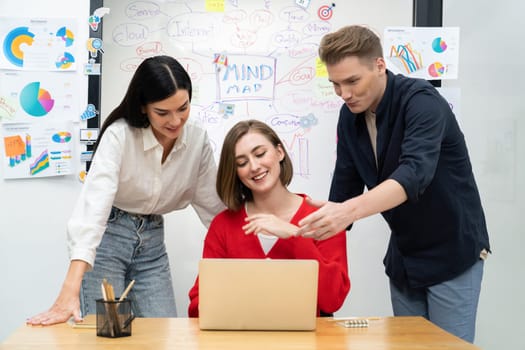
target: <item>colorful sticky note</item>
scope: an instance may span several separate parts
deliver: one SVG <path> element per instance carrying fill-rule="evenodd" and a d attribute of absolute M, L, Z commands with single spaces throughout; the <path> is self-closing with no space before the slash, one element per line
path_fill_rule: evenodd
<path fill-rule="evenodd" d="M 14 135 L 16 136 L 9 136 L 4 138 L 4 143 L 6 156 L 9 157 L 14 157 L 20 155 L 25 154 L 26 150 L 25 144 L 22 139 L 19 135 Z"/>
<path fill-rule="evenodd" d="M 326 70 L 326 65 L 321 61 L 319 57 L 317 57 L 316 60 L 316 77 L 328 77 L 327 68 Z"/>
<path fill-rule="evenodd" d="M 224 12 L 224 0 L 206 0 L 205 3 L 205 10 L 208 12 Z"/>

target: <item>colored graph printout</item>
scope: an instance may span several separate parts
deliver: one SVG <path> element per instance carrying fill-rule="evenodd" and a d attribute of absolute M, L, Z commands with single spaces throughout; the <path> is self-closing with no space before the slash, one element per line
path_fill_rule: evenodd
<path fill-rule="evenodd" d="M 40 121 L 44 120 L 49 121 L 72 121 L 79 120 L 79 115 L 78 94 L 75 94 L 72 88 L 75 84 L 76 75 L 67 74 L 59 74 L 50 72 L 4 71 L 0 73 L 0 122 L 23 122 Z"/>
<path fill-rule="evenodd" d="M 68 122 L 63 123 L 4 123 L 2 126 L 2 158 L 4 178 L 8 179 L 45 177 L 72 174 L 72 123 Z"/>
<path fill-rule="evenodd" d="M 430 80 L 457 79 L 458 75 L 459 47 L 459 27 L 387 27 L 384 32 L 383 45 L 383 53 L 386 60 L 388 69 L 397 74 L 402 74 L 408 76 Z"/>
<path fill-rule="evenodd" d="M 83 46 L 76 39 L 76 22 L 72 19 L 31 19 L 9 18 L 0 18 L 0 69 L 43 71 L 73 71 L 77 69 L 78 48 Z"/>

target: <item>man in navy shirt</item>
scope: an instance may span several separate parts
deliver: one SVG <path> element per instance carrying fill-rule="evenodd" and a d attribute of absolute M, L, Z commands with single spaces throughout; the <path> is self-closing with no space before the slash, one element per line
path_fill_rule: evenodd
<path fill-rule="evenodd" d="M 324 36 L 319 47 L 320 58 L 326 64 L 329 79 L 333 84 L 336 94 L 344 100 L 337 127 L 337 158 L 328 202 L 312 201 L 321 208 L 300 221 L 299 235 L 321 239 L 327 239 L 345 228 L 349 229 L 356 220 L 378 213 L 382 214 L 391 229 L 390 241 L 384 261 L 386 273 L 389 277 L 392 304 L 395 315 L 421 315 L 446 330 L 470 342 L 474 340 L 476 315 L 485 258 L 490 248 L 485 220 L 464 137 L 449 105 L 431 84 L 424 80 L 395 75 L 386 69 L 379 37 L 368 28 L 361 26 L 349 26 Z"/>

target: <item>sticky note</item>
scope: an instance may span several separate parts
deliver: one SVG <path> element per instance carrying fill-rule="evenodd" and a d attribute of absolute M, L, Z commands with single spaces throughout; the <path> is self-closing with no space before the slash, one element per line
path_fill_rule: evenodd
<path fill-rule="evenodd" d="M 19 135 L 14 135 L 16 136 L 9 136 L 4 138 L 5 152 L 7 157 L 14 157 L 18 155 L 25 154 L 26 151 L 25 144 L 22 139 Z"/>
<path fill-rule="evenodd" d="M 206 0 L 205 3 L 205 10 L 208 12 L 224 12 L 224 0 Z"/>
<path fill-rule="evenodd" d="M 327 68 L 326 70 L 326 65 L 321 61 L 319 57 L 317 57 L 316 60 L 316 77 L 328 77 Z"/>

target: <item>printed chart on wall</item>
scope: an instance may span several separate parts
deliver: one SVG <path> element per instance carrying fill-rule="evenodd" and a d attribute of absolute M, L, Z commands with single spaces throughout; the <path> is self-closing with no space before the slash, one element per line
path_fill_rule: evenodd
<path fill-rule="evenodd" d="M 31 122 L 65 120 L 79 119 L 78 113 L 75 112 L 78 104 L 77 96 L 70 91 L 75 83 L 75 76 L 68 74 L 55 74 L 47 72 L 30 72 L 4 71 L 0 73 L 0 96 L 2 103 L 2 108 L 0 108 L 0 121 L 4 122 Z"/>
<path fill-rule="evenodd" d="M 319 61 L 317 51 L 321 36 L 336 29 L 332 21 L 337 12 L 337 6 L 331 2 L 313 1 L 175 1 L 163 2 L 141 1 L 127 2 L 114 0 L 104 2 L 104 6 L 110 8 L 110 13 L 104 17 L 103 35 L 104 49 L 102 99 L 112 98 L 104 91 L 110 91 L 117 96 L 110 109 L 119 103 L 131 76 L 139 63 L 149 56 L 164 54 L 171 55 L 180 61 L 190 74 L 194 87 L 192 102 L 192 118 L 198 119 L 206 127 L 218 158 L 225 133 L 239 120 L 256 119 L 266 122 L 278 133 L 293 161 L 294 171 L 293 189 L 298 189 L 318 197 L 326 198 L 335 161 L 335 139 L 337 118 L 342 101 L 335 95 L 324 66 Z"/>
<path fill-rule="evenodd" d="M 46 19 L 2 18 L 0 25 L 1 50 L 0 55 L 0 119 L 2 136 L 4 178 L 30 178 L 71 174 L 71 156 L 72 122 L 79 119 L 78 99 L 75 88 L 78 84 L 76 72 L 79 46 L 76 39 L 77 21 L 70 19 L 50 18 Z"/>
<path fill-rule="evenodd" d="M 31 123 L 6 123 L 2 125 L 2 131 L 4 148 L 5 152 L 4 159 L 4 176 L 6 179 L 11 178 L 31 178 L 71 174 L 72 149 L 71 148 L 72 130 L 70 121 L 65 123 L 46 123 L 46 127 L 36 127 Z"/>
<path fill-rule="evenodd" d="M 383 45 L 383 50 L 386 60 L 388 69 L 397 74 L 403 74 L 411 77 L 431 80 L 454 79 L 458 79 L 459 45 L 459 27 L 387 27 L 384 32 Z"/>
<path fill-rule="evenodd" d="M 76 22 L 72 20 L 58 19 L 33 19 L 1 18 L 0 25 L 0 32 L 2 35 L 2 43 L 3 53 L 0 57 L 0 69 L 30 70 L 51 71 L 69 71 L 76 70 L 77 63 L 76 52 L 78 44 L 75 40 Z"/>

